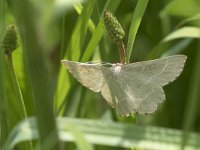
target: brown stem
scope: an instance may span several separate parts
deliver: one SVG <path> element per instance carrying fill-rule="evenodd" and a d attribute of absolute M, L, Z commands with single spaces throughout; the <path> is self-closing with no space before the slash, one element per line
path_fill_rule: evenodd
<path fill-rule="evenodd" d="M 122 41 L 117 44 L 119 49 L 120 58 L 120 62 L 123 64 L 126 64 L 126 56 L 125 47 L 123 41 Z"/>

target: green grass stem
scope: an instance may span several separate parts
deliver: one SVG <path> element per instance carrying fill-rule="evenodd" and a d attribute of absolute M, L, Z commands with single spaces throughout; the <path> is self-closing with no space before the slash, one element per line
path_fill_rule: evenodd
<path fill-rule="evenodd" d="M 14 66 L 12 53 L 8 53 L 10 54 L 7 54 L 7 59 L 8 65 L 12 79 L 13 84 L 18 98 L 17 98 L 19 101 L 21 109 L 21 119 L 23 119 L 27 118 L 27 114 L 25 105 L 22 94 L 18 79 L 17 78 L 16 71 L 15 73 L 15 68 Z"/>

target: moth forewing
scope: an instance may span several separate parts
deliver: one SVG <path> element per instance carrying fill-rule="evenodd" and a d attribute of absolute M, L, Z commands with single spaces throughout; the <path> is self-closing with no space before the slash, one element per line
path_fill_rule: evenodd
<path fill-rule="evenodd" d="M 161 85 L 163 86 L 173 81 L 179 76 L 183 69 L 185 62 L 187 58 L 185 55 L 173 55 L 175 56 L 171 56 L 153 60 L 145 61 L 138 62 L 129 64 L 123 66 L 122 73 L 123 74 L 125 74 L 131 77 L 132 76 L 134 76 L 134 78 L 137 78 L 143 82 L 147 83 L 146 84 L 151 82 L 157 84 L 157 85 Z"/>
<path fill-rule="evenodd" d="M 105 80 L 106 76 L 110 75 L 109 74 L 108 68 L 103 65 L 102 65 L 99 63 L 82 63 L 71 61 L 65 60 L 63 60 L 61 61 L 74 77 L 75 78 L 84 86 L 95 92 L 100 92 L 101 90 L 101 93 L 104 98 L 108 103 L 110 105 L 113 107 L 114 107 L 114 105 L 112 101 L 112 98 L 110 94 L 110 90 L 109 89 L 106 81 Z"/>
<path fill-rule="evenodd" d="M 90 89 L 95 92 L 99 92 L 101 88 L 103 81 L 102 73 L 98 66 L 99 65 L 90 64 L 80 63 L 66 60 L 62 60 L 62 62 L 65 66 L 78 81 L 86 87 Z"/>

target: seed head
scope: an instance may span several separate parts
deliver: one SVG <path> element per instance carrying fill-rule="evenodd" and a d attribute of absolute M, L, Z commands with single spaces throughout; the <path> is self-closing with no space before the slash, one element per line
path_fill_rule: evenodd
<path fill-rule="evenodd" d="M 104 12 L 104 23 L 108 33 L 111 39 L 114 43 L 119 44 L 119 42 L 121 42 L 125 35 L 125 33 L 123 29 L 118 21 L 112 14 L 112 13 L 106 10 Z"/>
<path fill-rule="evenodd" d="M 8 26 L 4 34 L 4 35 L 2 42 L 2 49 L 4 50 L 5 54 L 13 53 L 11 52 L 13 51 L 17 48 L 18 44 L 17 43 L 17 30 L 15 26 L 16 25 L 12 25 Z"/>

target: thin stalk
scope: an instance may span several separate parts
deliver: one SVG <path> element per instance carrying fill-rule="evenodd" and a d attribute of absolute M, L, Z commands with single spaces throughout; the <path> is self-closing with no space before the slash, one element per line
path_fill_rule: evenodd
<path fill-rule="evenodd" d="M 27 118 L 27 115 L 25 105 L 22 94 L 18 80 L 16 74 L 14 66 L 13 61 L 12 53 L 8 53 L 10 54 L 7 54 L 8 63 L 10 71 L 11 76 L 13 81 L 14 87 L 17 94 L 18 99 L 21 107 L 21 119 Z"/>
<path fill-rule="evenodd" d="M 123 64 L 126 64 L 126 54 L 125 47 L 123 41 L 122 41 L 117 44 L 119 51 L 120 58 L 120 62 Z"/>
<path fill-rule="evenodd" d="M 17 94 L 18 99 L 20 104 L 21 110 L 20 108 L 21 114 L 21 119 L 23 119 L 27 118 L 27 114 L 25 105 L 22 94 L 18 79 L 17 78 L 17 77 L 14 66 L 13 61 L 12 53 L 8 53 L 7 56 L 8 64 L 10 72 L 14 86 L 15 90 Z M 29 140 L 28 145 L 26 145 L 28 149 L 33 150 L 33 146 L 31 140 L 30 142 Z"/>
<path fill-rule="evenodd" d="M 65 50 L 65 42 L 66 38 L 65 34 L 66 36 L 65 23 L 66 25 L 65 18 L 65 13 L 62 17 L 62 27 L 61 25 L 62 30 L 61 43 L 61 47 L 60 58 L 64 58 L 63 57 Z"/>
<path fill-rule="evenodd" d="M 21 110 L 20 108 L 21 114 L 21 119 L 23 119 L 27 118 L 27 114 L 25 105 L 22 94 L 18 79 L 17 78 L 17 77 L 14 66 L 13 61 L 12 53 L 11 53 L 7 54 L 7 56 L 8 64 L 10 72 L 14 86 L 15 90 L 17 94 L 18 99 L 20 104 Z M 32 142 L 28 142 L 30 143 L 26 146 L 28 146 L 30 150 L 33 150 Z"/>
<path fill-rule="evenodd" d="M 1 69 L 0 74 L 0 106 L 0 147 L 2 147 L 2 144 L 5 142 L 8 135 L 8 122 L 7 111 L 8 107 L 7 103 L 5 85 L 5 60 L 3 58 L 3 51 L 1 46 L 0 49 L 0 71 Z M 6 12 L 6 2 L 4 0 L 0 0 L 0 41 L 2 41 L 2 37 L 3 29 L 5 28 Z"/>

